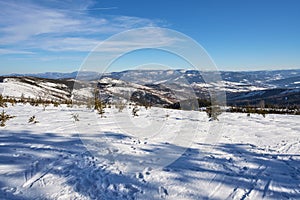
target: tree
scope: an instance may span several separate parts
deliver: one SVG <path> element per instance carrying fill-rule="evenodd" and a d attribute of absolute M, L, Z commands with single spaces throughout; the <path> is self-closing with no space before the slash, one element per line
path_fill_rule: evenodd
<path fill-rule="evenodd" d="M 3 96 L 0 94 L 0 107 L 6 107 Z"/>
<path fill-rule="evenodd" d="M 7 100 L 10 104 L 11 102 L 11 104 L 13 107 L 16 103 L 17 102 L 15 98 L 9 98 L 7 97 L 8 100 Z"/>
<path fill-rule="evenodd" d="M 3 127 L 5 126 L 6 121 L 7 121 L 12 118 L 13 118 L 15 117 L 7 114 L 6 115 L 6 111 L 5 113 L 4 109 L 0 115 L 0 126 Z"/>
<path fill-rule="evenodd" d="M 139 111 L 139 110 L 137 106 L 138 105 L 135 105 L 132 110 L 132 114 L 134 117 L 139 115 L 138 114 L 137 112 Z"/>
<path fill-rule="evenodd" d="M 59 102 L 55 101 L 53 103 L 54 107 L 58 107 L 60 105 Z"/>
<path fill-rule="evenodd" d="M 24 104 L 26 104 L 26 100 L 24 94 L 22 93 L 20 98 L 20 102 Z"/>
<path fill-rule="evenodd" d="M 47 106 L 48 106 L 48 103 L 46 102 L 44 102 L 42 103 L 43 107 L 43 111 L 45 111 Z"/>
<path fill-rule="evenodd" d="M 222 112 L 221 108 L 218 106 L 211 106 L 206 108 L 206 112 L 208 116 L 210 121 L 220 120 L 218 118 L 218 117 Z"/>
<path fill-rule="evenodd" d="M 102 118 L 105 112 L 104 107 L 105 109 L 105 104 L 99 100 L 97 99 L 95 103 L 95 107 L 99 115 L 101 115 Z"/>
<path fill-rule="evenodd" d="M 97 110 L 98 114 L 102 116 L 100 117 L 103 117 L 103 115 L 105 112 L 104 108 L 106 107 L 105 103 L 100 100 L 99 97 L 100 93 L 98 88 L 95 88 L 94 91 L 94 109 Z"/>

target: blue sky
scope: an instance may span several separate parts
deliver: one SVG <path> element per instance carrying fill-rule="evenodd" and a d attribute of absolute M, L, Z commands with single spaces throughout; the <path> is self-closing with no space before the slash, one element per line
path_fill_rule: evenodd
<path fill-rule="evenodd" d="M 52 71 L 68 72 L 78 70 L 84 60 L 97 45 L 113 35 L 130 29 L 144 27 L 162 27 L 172 29 L 183 33 L 192 38 L 205 48 L 220 70 L 242 70 L 283 69 L 300 68 L 300 1 L 294 0 L 225 0 L 189 0 L 185 1 L 179 0 L 106 0 L 95 1 L 77 0 L 73 1 L 41 0 L 0 1 L 0 74 L 17 73 L 30 73 Z M 173 59 L 174 67 L 179 68 L 185 63 L 178 61 L 171 56 L 155 55 L 151 53 L 153 63 L 157 56 L 159 63 L 163 59 Z M 121 68 L 122 63 L 118 63 L 120 70 L 136 63 L 132 57 L 123 60 L 124 64 Z M 139 53 L 137 57 L 139 61 L 146 58 L 149 51 L 145 51 L 145 56 Z M 168 35 L 160 39 L 168 40 Z"/>

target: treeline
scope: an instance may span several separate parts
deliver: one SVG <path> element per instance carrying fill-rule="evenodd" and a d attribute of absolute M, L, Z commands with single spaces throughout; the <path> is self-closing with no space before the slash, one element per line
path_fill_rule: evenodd
<path fill-rule="evenodd" d="M 258 107 L 236 107 L 232 106 L 225 111 L 230 112 L 246 113 L 253 114 L 262 114 L 263 116 L 267 114 L 285 114 L 300 115 L 300 110 L 297 106 L 285 107 L 270 107 L 270 106 L 262 108 Z"/>
<path fill-rule="evenodd" d="M 4 97 L 0 94 L 0 107 L 7 107 L 7 103 L 14 105 L 18 103 L 22 103 L 24 104 L 28 103 L 33 106 L 46 105 L 52 104 L 56 107 L 62 104 L 72 105 L 72 100 L 60 100 L 60 101 L 44 99 L 40 97 L 38 98 L 23 97 L 25 96 L 23 94 L 20 98 Z"/>
<path fill-rule="evenodd" d="M 285 114 L 300 115 L 300 108 L 296 105 L 287 106 L 273 105 L 269 104 L 265 105 L 263 101 L 258 104 L 259 105 L 237 106 L 232 106 L 228 107 L 222 111 L 228 112 L 239 113 L 260 114 L 264 116 L 267 114 Z M 175 109 L 188 110 L 201 110 L 208 111 L 212 109 L 212 107 L 219 107 L 216 105 L 212 105 L 211 102 L 205 99 L 196 99 L 190 100 L 188 99 L 165 106 L 165 108 Z"/>
<path fill-rule="evenodd" d="M 211 102 L 205 99 L 186 99 L 188 100 L 183 100 L 179 102 L 174 103 L 169 105 L 163 106 L 166 108 L 174 109 L 189 110 L 199 110 L 199 108 L 207 107 L 211 107 L 212 106 Z"/>
<path fill-rule="evenodd" d="M 7 103 L 14 105 L 18 103 L 29 104 L 33 106 L 37 106 L 41 105 L 45 107 L 51 104 L 57 107 L 61 104 L 65 104 L 69 107 L 73 107 L 73 104 L 80 105 L 85 105 L 89 108 L 97 110 L 100 115 L 104 115 L 104 108 L 110 108 L 111 104 L 108 102 L 104 102 L 99 99 L 99 92 L 95 90 L 94 97 L 86 100 L 86 102 L 72 102 L 72 100 L 54 100 L 44 99 L 40 97 L 36 98 L 25 97 L 23 94 L 20 98 L 4 97 L 0 94 L 0 107 L 7 107 Z M 266 104 L 266 106 L 262 100 L 258 105 L 238 106 L 234 106 L 226 107 L 226 109 L 222 108 L 222 111 L 227 112 L 240 113 L 257 114 L 261 114 L 264 116 L 267 114 L 285 114 L 300 115 L 300 108 L 295 105 L 289 106 L 285 106 Z M 211 101 L 204 99 L 187 99 L 182 101 L 171 104 L 166 104 L 163 106 L 164 108 L 185 110 L 204 111 L 210 113 L 214 110 L 218 110 L 218 114 L 221 109 L 218 105 L 212 105 Z M 155 106 L 147 101 L 134 103 L 138 106 L 143 106 L 147 109 Z M 121 103 L 117 103 L 116 106 L 119 110 L 123 110 L 125 106 Z"/>

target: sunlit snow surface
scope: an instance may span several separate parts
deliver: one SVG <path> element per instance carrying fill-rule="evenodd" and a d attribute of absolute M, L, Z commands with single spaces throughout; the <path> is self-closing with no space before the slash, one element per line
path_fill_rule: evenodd
<path fill-rule="evenodd" d="M 209 122 L 206 113 L 155 108 L 147 109 L 141 108 L 138 117 L 131 117 L 131 108 L 127 108 L 120 112 L 113 108 L 107 108 L 103 117 L 85 108 L 61 106 L 57 108 L 50 106 L 44 111 L 42 107 L 34 107 L 27 105 L 20 104 L 13 107 L 4 108 L 6 112 L 17 117 L 8 121 L 5 127 L 0 127 L 0 199 L 127 199 L 300 199 L 300 116 L 284 115 L 266 115 L 266 118 L 254 114 L 249 117 L 244 114 L 223 113 L 219 118 L 219 122 Z M 39 123 L 33 124 L 28 123 L 29 118 L 34 115 Z M 77 113 L 80 121 L 75 122 L 74 117 Z"/>

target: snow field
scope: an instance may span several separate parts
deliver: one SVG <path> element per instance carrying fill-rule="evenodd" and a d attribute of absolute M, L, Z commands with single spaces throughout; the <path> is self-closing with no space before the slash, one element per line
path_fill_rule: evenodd
<path fill-rule="evenodd" d="M 0 199 L 300 199 L 300 135 L 299 116 L 283 115 L 266 115 L 266 119 L 259 115 L 252 115 L 248 118 L 246 114 L 232 113 L 224 113 L 219 117 L 220 121 L 209 122 L 205 112 L 182 111 L 158 108 L 145 109 L 141 107 L 137 117 L 133 117 L 129 106 L 119 113 L 115 108 L 107 109 L 103 117 L 83 107 L 68 108 L 63 105 L 57 108 L 49 105 L 44 112 L 43 107 L 33 107 L 29 105 L 18 104 L 4 109 L 7 113 L 16 116 L 7 122 L 5 127 L 0 128 Z M 32 124 L 28 123 L 29 118 L 35 114 L 38 123 Z M 78 114 L 79 121 L 74 121 L 73 114 Z"/>

